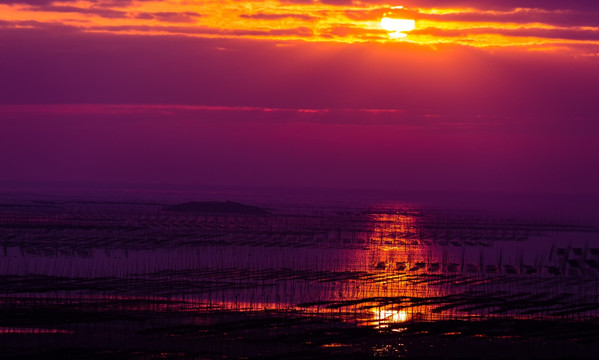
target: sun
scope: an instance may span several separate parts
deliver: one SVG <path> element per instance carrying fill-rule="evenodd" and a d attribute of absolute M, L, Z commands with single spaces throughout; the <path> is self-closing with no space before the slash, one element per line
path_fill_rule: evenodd
<path fill-rule="evenodd" d="M 413 30 L 415 27 L 415 20 L 407 19 L 399 19 L 387 17 L 383 17 L 380 22 L 381 28 L 385 30 L 390 32 L 389 35 L 390 37 L 399 38 L 406 36 L 405 32 Z"/>

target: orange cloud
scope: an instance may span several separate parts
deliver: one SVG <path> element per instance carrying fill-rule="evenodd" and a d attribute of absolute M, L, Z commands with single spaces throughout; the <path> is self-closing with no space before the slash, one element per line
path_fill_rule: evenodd
<path fill-rule="evenodd" d="M 51 26 L 61 26 L 84 32 L 99 32 L 154 35 L 173 34 L 198 37 L 257 38 L 270 38 L 277 41 L 294 40 L 351 42 L 395 42 L 399 41 L 434 45 L 442 43 L 479 47 L 521 47 L 542 51 L 546 49 L 565 48 L 580 49 L 580 44 L 599 45 L 599 6 L 577 1 L 565 4 L 530 0 L 521 2 L 447 1 L 441 9 L 435 1 L 403 1 L 404 8 L 398 8 L 394 2 L 384 1 L 355 2 L 350 0 L 292 1 L 241 1 L 231 0 L 183 1 L 75 0 L 71 1 L 33 0 L 0 0 L 0 24 L 5 27 L 47 28 Z M 416 20 L 416 29 L 401 40 L 381 28 L 380 21 L 383 16 Z"/>

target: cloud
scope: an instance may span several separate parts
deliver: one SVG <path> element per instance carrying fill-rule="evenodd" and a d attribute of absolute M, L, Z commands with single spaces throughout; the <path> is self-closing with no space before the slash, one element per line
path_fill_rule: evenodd
<path fill-rule="evenodd" d="M 520 9 L 505 11 L 485 11 L 487 12 L 466 9 L 448 13 L 429 13 L 419 9 L 389 9 L 387 6 L 382 8 L 365 10 L 346 10 L 342 12 L 350 19 L 365 21 L 365 20 L 374 21 L 381 19 L 384 15 L 400 18 L 435 21 L 441 25 L 445 22 L 472 23 L 494 23 L 500 25 L 508 23 L 525 24 L 532 24 L 537 23 L 558 26 L 573 26 L 577 27 L 588 26 L 599 26 L 599 11 L 595 12 L 567 10 Z"/>
<path fill-rule="evenodd" d="M 353 5 L 353 6 L 382 4 L 387 5 L 401 5 L 407 8 L 413 8 L 462 9 L 493 10 L 511 10 L 525 8 L 534 9 L 557 10 L 574 10 L 599 12 L 599 3 L 594 1 L 582 0 L 573 0 L 569 1 L 557 0 L 446 0 L 442 1 L 436 0 L 405 0 L 390 3 L 388 0 L 369 0 L 365 2 L 354 0 L 320 0 L 321 3 L 325 4 L 341 6 Z"/>
<path fill-rule="evenodd" d="M 321 35 L 326 37 L 327 36 L 333 37 L 346 38 L 350 36 L 354 38 L 369 39 L 378 39 L 383 36 L 387 36 L 388 32 L 384 30 L 374 29 L 366 29 L 353 26 L 343 25 L 332 25 L 321 32 Z"/>
<path fill-rule="evenodd" d="M 136 13 L 133 17 L 137 19 L 147 19 L 158 20 L 162 22 L 175 23 L 193 23 L 197 21 L 202 15 L 196 12 L 186 11 L 184 12 L 144 12 Z"/>
<path fill-rule="evenodd" d="M 45 6 L 58 3 L 60 4 L 67 3 L 74 3 L 79 1 L 77 0 L 0 0 L 0 4 L 5 4 L 9 5 L 22 4 L 36 6 Z M 90 3 L 97 7 L 125 7 L 132 4 L 134 0 L 87 0 L 86 2 Z M 139 2 L 149 2 L 153 0 L 135 0 Z"/>
<path fill-rule="evenodd" d="M 400 109 L 368 109 L 290 108 L 280 108 L 249 106 L 219 106 L 168 104 L 31 104 L 27 105 L 0 105 L 0 113 L 5 119 L 26 116 L 33 116 L 42 113 L 52 116 L 66 116 L 92 119 L 98 116 L 117 119 L 124 116 L 135 121 L 146 121 L 153 117 L 173 116 L 179 118 L 192 119 L 199 122 L 217 122 L 221 121 L 234 122 L 245 122 L 247 118 L 255 122 L 272 123 L 288 122 L 289 123 L 348 124 L 376 126 L 398 126 L 407 128 L 429 126 L 433 123 L 442 123 L 444 119 L 423 114 L 408 114 Z"/>
<path fill-rule="evenodd" d="M 33 20 L 13 21 L 0 20 L 0 29 L 5 29 L 9 31 L 17 29 L 31 29 L 37 31 L 44 30 L 49 31 L 49 35 L 54 35 L 59 34 L 63 32 L 71 32 L 75 31 L 79 32 L 81 30 L 79 27 L 71 25 L 67 25 L 60 22 L 42 22 Z M 6 41 L 10 41 L 7 38 Z"/>
<path fill-rule="evenodd" d="M 241 14 L 240 17 L 248 19 L 271 20 L 275 20 L 288 19 L 288 18 L 301 20 L 306 21 L 310 21 L 315 19 L 315 17 L 311 15 L 298 13 L 254 13 L 252 14 Z"/>
<path fill-rule="evenodd" d="M 568 4 L 567 8 L 558 7 L 556 2 L 549 1 L 545 7 L 538 6 L 541 2 L 531 0 L 519 2 L 520 7 L 511 7 L 518 2 L 509 0 L 505 2 L 480 2 L 472 0 L 456 1 L 452 0 L 442 3 L 450 10 L 444 11 L 432 11 L 430 7 L 436 6 L 436 2 L 427 0 L 420 2 L 408 0 L 402 9 L 393 9 L 383 1 L 357 2 L 348 7 L 348 1 L 327 0 L 326 4 L 309 2 L 277 8 L 254 7 L 251 11 L 238 6 L 234 0 L 222 2 L 209 1 L 199 7 L 191 3 L 172 4 L 167 1 L 151 7 L 140 2 L 133 3 L 128 0 L 103 0 L 74 3 L 62 2 L 37 2 L 32 1 L 29 5 L 10 7 L 3 20 L 5 27 L 13 19 L 21 19 L 12 22 L 13 26 L 30 21 L 27 26 L 45 28 L 50 26 L 41 23 L 42 17 L 47 24 L 63 24 L 82 31 L 123 33 L 172 34 L 200 37 L 237 37 L 272 38 L 276 41 L 284 40 L 341 41 L 389 41 L 388 33 L 381 30 L 378 22 L 384 15 L 415 19 L 418 31 L 411 34 L 429 35 L 406 39 L 432 43 L 442 41 L 481 47 L 506 46 L 527 46 L 531 43 L 546 44 L 548 40 L 559 42 L 570 40 L 572 49 L 581 41 L 594 42 L 595 37 L 593 33 L 599 26 L 599 11 L 590 6 L 582 7 L 582 2 L 575 1 Z M 538 38 L 525 43 L 510 39 L 526 32 L 529 37 L 539 34 Z M 467 31 L 474 28 L 487 29 L 485 34 L 479 30 Z M 487 33 L 495 36 L 484 37 Z M 432 38 L 435 33 L 440 38 Z"/>
<path fill-rule="evenodd" d="M 0 4 L 6 4 L 10 5 L 19 4 L 27 4 L 31 5 L 40 6 L 51 4 L 57 1 L 55 0 L 0 0 Z M 73 0 L 70 2 L 74 2 L 77 0 Z M 64 2 L 69 2 L 68 0 Z"/>
<path fill-rule="evenodd" d="M 528 28 L 506 29 L 501 29 L 486 27 L 479 27 L 475 28 L 451 29 L 450 30 L 434 28 L 430 28 L 420 29 L 412 31 L 413 34 L 426 35 L 431 35 L 439 38 L 446 37 L 459 37 L 468 38 L 472 35 L 476 35 L 495 34 L 504 36 L 521 37 L 526 37 L 542 39 L 572 40 L 587 41 L 599 41 L 599 31 L 593 30 L 565 29 L 550 29 Z"/>
<path fill-rule="evenodd" d="M 125 11 L 116 10 L 105 8 L 84 8 L 72 6 L 58 5 L 40 5 L 38 6 L 32 6 L 28 8 L 29 11 L 44 12 L 74 13 L 84 14 L 89 15 L 95 15 L 106 18 L 124 18 L 128 17 L 128 13 Z"/>
<path fill-rule="evenodd" d="M 559 10 L 551 11 L 547 10 L 525 9 L 518 9 L 518 10 L 507 12 L 465 12 L 442 14 L 420 14 L 417 18 L 442 22 L 451 21 L 470 23 L 475 22 L 531 24 L 535 23 L 548 24 L 558 26 L 573 26 L 577 27 L 588 26 L 599 26 L 599 11 L 595 12 L 566 10 Z"/>
<path fill-rule="evenodd" d="M 281 36 L 310 37 L 314 34 L 312 29 L 307 27 L 300 27 L 284 29 L 271 29 L 267 28 L 257 29 L 221 29 L 204 26 L 183 26 L 161 25 L 117 25 L 95 26 L 84 26 L 66 25 L 59 22 L 21 21 L 10 21 L 0 20 L 0 28 L 11 29 L 18 29 L 27 28 L 33 30 L 50 30 L 57 34 L 66 31 L 72 31 L 81 32 L 92 31 L 96 32 L 101 31 L 116 34 L 121 32 L 156 33 L 168 33 L 176 35 L 218 35 L 227 36 L 274 37 Z M 177 19 L 185 23 L 184 19 Z M 174 23 L 176 19 L 170 19 Z"/>
<path fill-rule="evenodd" d="M 133 13 L 121 10 L 116 10 L 104 7 L 80 7 L 61 5 L 55 5 L 49 4 L 47 5 L 31 6 L 26 10 L 40 12 L 76 13 L 87 15 L 95 15 L 109 19 L 124 18 L 130 18 L 152 20 L 158 20 L 162 22 L 173 23 L 192 23 L 197 21 L 197 19 L 203 15 L 196 12 L 189 11 L 175 12 L 137 12 Z"/>
<path fill-rule="evenodd" d="M 310 37 L 313 35 L 313 29 L 306 27 L 300 27 L 284 29 L 270 29 L 266 28 L 258 29 L 222 29 L 204 26 L 177 26 L 133 25 L 110 25 L 106 26 L 99 26 L 87 27 L 86 30 L 114 32 L 134 32 L 161 33 L 183 34 L 192 35 L 211 35 L 234 36 L 270 37 L 279 36 Z"/>

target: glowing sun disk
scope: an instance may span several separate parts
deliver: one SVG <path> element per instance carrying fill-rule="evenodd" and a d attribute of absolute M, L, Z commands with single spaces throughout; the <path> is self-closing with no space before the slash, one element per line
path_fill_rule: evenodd
<path fill-rule="evenodd" d="M 415 20 L 407 19 L 396 19 L 387 17 L 383 17 L 380 22 L 381 28 L 392 33 L 388 34 L 392 37 L 404 37 L 407 35 L 403 32 L 412 31 L 415 27 Z"/>

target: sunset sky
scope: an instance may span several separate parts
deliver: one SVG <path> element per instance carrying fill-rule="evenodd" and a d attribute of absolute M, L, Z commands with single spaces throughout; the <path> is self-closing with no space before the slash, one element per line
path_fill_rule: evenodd
<path fill-rule="evenodd" d="M 120 183 L 277 186 L 468 191 L 529 192 L 563 194 L 599 194 L 599 2 L 584 0 L 459 0 L 351 1 L 347 0 L 235 1 L 115 1 L 0 0 L 0 181 L 60 181 Z M 383 19 L 406 19 L 415 28 L 394 32 Z"/>

